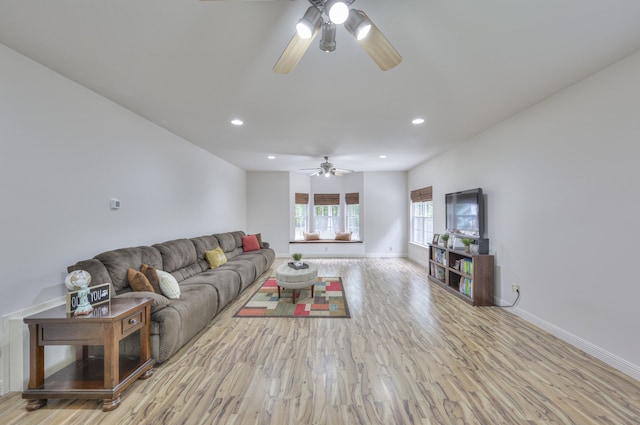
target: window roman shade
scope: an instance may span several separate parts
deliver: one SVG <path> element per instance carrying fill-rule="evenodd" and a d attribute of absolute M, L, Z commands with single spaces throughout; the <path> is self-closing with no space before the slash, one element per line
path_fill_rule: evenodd
<path fill-rule="evenodd" d="M 359 193 L 346 193 L 345 196 L 345 200 L 347 205 L 350 205 L 359 204 Z"/>
<path fill-rule="evenodd" d="M 431 186 L 411 191 L 411 201 L 415 203 L 416 202 L 423 202 L 432 201 L 432 186 Z"/>
<path fill-rule="evenodd" d="M 314 194 L 314 205 L 339 205 L 339 198 L 340 198 L 339 194 Z"/>
<path fill-rule="evenodd" d="M 309 202 L 309 194 L 307 193 L 295 193 L 295 204 L 308 204 Z"/>

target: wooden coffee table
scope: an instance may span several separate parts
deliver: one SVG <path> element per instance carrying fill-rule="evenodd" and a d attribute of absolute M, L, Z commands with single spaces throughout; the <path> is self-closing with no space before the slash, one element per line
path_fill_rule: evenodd
<path fill-rule="evenodd" d="M 64 305 L 24 318 L 24 322 L 28 325 L 30 337 L 30 375 L 28 387 L 22 394 L 23 399 L 29 400 L 26 409 L 30 411 L 38 409 L 46 404 L 48 398 L 93 399 L 103 399 L 103 411 L 111 411 L 120 405 L 120 394 L 138 378 L 145 379 L 152 375 L 154 360 L 151 356 L 150 343 L 150 325 L 151 299 L 122 299 L 114 298 L 109 304 L 98 305 L 90 315 L 76 317 L 67 313 Z M 46 378 L 44 374 L 44 349 L 46 345 L 76 345 L 76 361 L 70 365 Z M 138 356 L 121 356 L 119 350 L 119 341 L 136 332 L 140 334 L 140 352 Z M 100 357 L 89 357 L 87 348 L 91 345 L 99 345 L 104 347 L 104 355 Z"/>
<path fill-rule="evenodd" d="M 276 282 L 278 286 L 278 297 L 280 297 L 280 292 L 281 288 L 292 289 L 292 301 L 295 305 L 295 299 L 296 289 L 302 289 L 311 287 L 311 296 L 313 299 L 314 293 L 314 286 L 317 281 L 317 266 L 307 263 L 309 267 L 302 269 L 295 269 L 289 266 L 288 263 L 282 263 L 276 270 Z"/>

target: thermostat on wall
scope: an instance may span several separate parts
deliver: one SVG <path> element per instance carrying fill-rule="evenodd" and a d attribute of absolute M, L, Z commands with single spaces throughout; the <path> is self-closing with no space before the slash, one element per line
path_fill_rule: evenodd
<path fill-rule="evenodd" d="M 110 205 L 111 209 L 117 210 L 118 209 L 121 207 L 121 201 L 118 199 L 112 198 L 110 201 Z"/>

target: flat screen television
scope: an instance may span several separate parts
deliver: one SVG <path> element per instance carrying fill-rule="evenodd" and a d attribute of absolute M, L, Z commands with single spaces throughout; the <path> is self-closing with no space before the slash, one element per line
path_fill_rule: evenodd
<path fill-rule="evenodd" d="M 484 203 L 483 192 L 481 188 L 446 194 L 446 228 L 450 233 L 468 236 L 478 238 L 484 238 Z"/>

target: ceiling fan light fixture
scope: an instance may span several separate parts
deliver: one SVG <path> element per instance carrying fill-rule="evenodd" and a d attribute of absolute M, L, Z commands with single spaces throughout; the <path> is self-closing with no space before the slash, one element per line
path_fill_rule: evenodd
<path fill-rule="evenodd" d="M 316 28 L 320 25 L 322 13 L 318 8 L 314 6 L 310 6 L 307 10 L 303 16 L 296 25 L 296 30 L 299 37 L 306 40 L 311 38 Z"/>
<path fill-rule="evenodd" d="M 320 49 L 326 52 L 330 52 L 335 51 L 336 47 L 336 26 L 332 22 L 328 21 L 322 25 L 322 36 L 320 42 Z"/>
<path fill-rule="evenodd" d="M 335 24 L 340 24 L 344 23 L 347 19 L 349 15 L 349 8 L 345 2 L 338 0 L 329 0 L 325 5 L 325 10 L 331 21 Z"/>
<path fill-rule="evenodd" d="M 354 36 L 358 41 L 362 40 L 367 37 L 372 27 L 372 23 L 361 10 L 351 9 L 348 18 L 344 24 L 344 25 L 348 32 Z"/>

